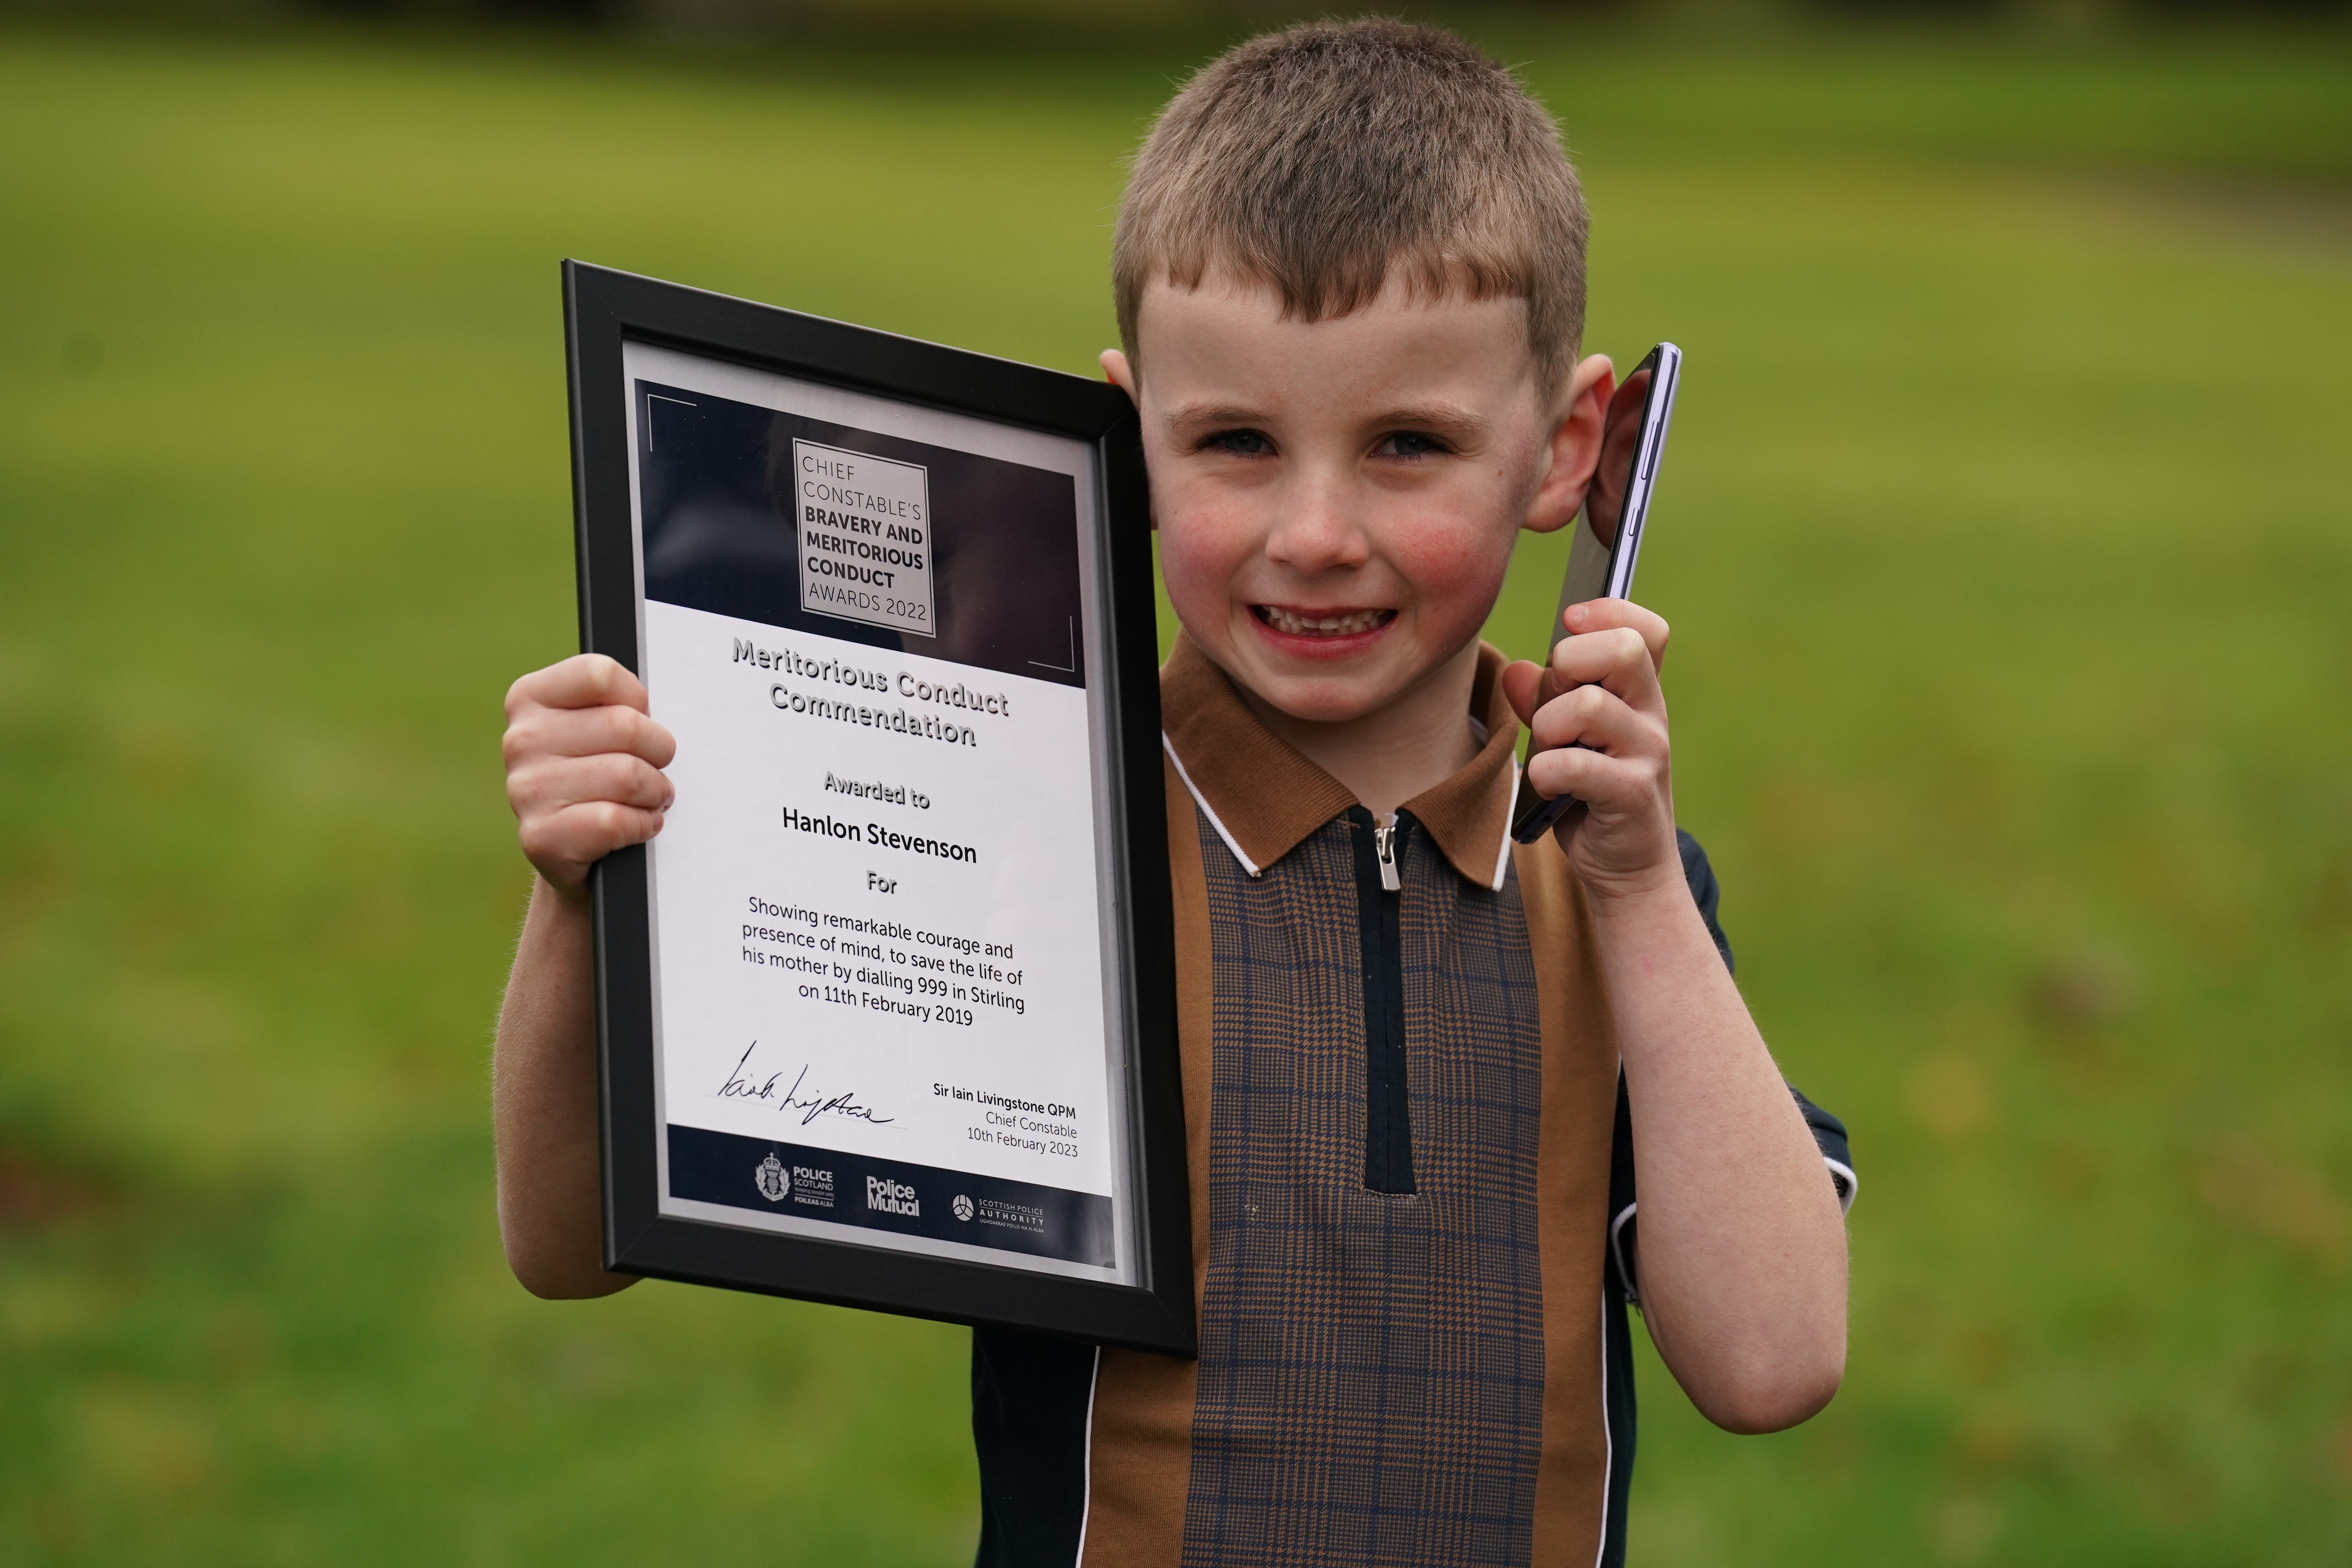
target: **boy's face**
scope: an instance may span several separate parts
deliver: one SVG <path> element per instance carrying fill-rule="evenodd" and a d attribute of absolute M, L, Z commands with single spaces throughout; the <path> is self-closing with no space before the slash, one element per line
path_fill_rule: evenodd
<path fill-rule="evenodd" d="M 1373 714 L 1418 687 L 1475 640 L 1499 591 L 1517 529 L 1555 529 L 1574 518 L 1590 475 L 1611 368 L 1604 359 L 1586 360 L 1558 398 L 1539 389 L 1519 300 L 1413 300 L 1398 287 L 1353 314 L 1310 324 L 1284 315 L 1271 286 L 1213 278 L 1194 290 L 1151 284 L 1138 312 L 1139 367 L 1110 353 L 1105 367 L 1139 402 L 1166 587 L 1187 632 L 1242 686 L 1281 711 L 1306 721 L 1343 722 Z"/>

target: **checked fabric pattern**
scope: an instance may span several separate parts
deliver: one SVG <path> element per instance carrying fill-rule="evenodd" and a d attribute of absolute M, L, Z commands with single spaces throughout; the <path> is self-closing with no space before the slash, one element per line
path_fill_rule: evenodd
<path fill-rule="evenodd" d="M 1516 875 L 1496 893 L 1457 876 L 1417 832 L 1405 839 L 1402 918 L 1406 1048 L 1418 1192 L 1393 1195 L 1364 1188 L 1365 1037 L 1351 823 L 1329 821 L 1255 879 L 1200 818 L 1213 945 L 1213 1079 L 1209 1186 L 1213 1239 L 1205 1284 L 1182 1562 L 1186 1568 L 1444 1567 L 1528 1563 L 1541 1428 L 1544 1358 L 1536 1180 L 1542 1068 L 1535 976 Z"/>

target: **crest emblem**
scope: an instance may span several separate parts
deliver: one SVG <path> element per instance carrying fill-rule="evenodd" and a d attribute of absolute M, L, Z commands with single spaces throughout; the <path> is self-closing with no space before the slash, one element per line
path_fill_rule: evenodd
<path fill-rule="evenodd" d="M 975 1211 L 972 1200 L 966 1194 L 958 1194 L 952 1199 L 951 1207 L 958 1220 L 967 1222 L 971 1219 Z"/>
<path fill-rule="evenodd" d="M 775 1152 L 771 1152 L 755 1170 L 754 1180 L 760 1194 L 772 1203 L 781 1202 L 790 1192 L 792 1183 L 788 1173 Z"/>

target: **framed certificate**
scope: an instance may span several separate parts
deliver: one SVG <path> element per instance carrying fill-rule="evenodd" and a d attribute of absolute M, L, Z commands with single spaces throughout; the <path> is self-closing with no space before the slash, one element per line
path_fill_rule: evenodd
<path fill-rule="evenodd" d="M 635 670 L 677 742 L 675 805 L 653 843 L 610 857 L 593 878 L 606 1267 L 616 1270 L 1189 1355 L 1194 1336 L 1146 491 L 1132 407 L 1116 388 L 1060 374 L 569 261 L 564 268 L 583 645 Z"/>

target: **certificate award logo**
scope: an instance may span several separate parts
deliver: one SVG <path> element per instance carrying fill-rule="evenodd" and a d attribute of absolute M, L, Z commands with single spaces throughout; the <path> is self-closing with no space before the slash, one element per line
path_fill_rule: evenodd
<path fill-rule="evenodd" d="M 972 1219 L 975 1210 L 972 1200 L 967 1195 L 959 1194 L 955 1196 L 951 1205 L 954 1215 L 960 1221 L 968 1222 Z"/>
<path fill-rule="evenodd" d="M 761 1196 L 772 1203 L 782 1202 L 791 1191 L 790 1176 L 776 1153 L 772 1151 L 755 1170 L 754 1178 L 756 1186 Z"/>
<path fill-rule="evenodd" d="M 935 637 L 931 526 L 926 468 L 795 438 L 792 474 L 802 610 Z"/>
<path fill-rule="evenodd" d="M 918 1194 L 913 1187 L 891 1179 L 869 1176 L 866 1179 L 866 1206 L 869 1211 L 887 1213 L 910 1218 L 919 1218 L 921 1212 Z"/>

